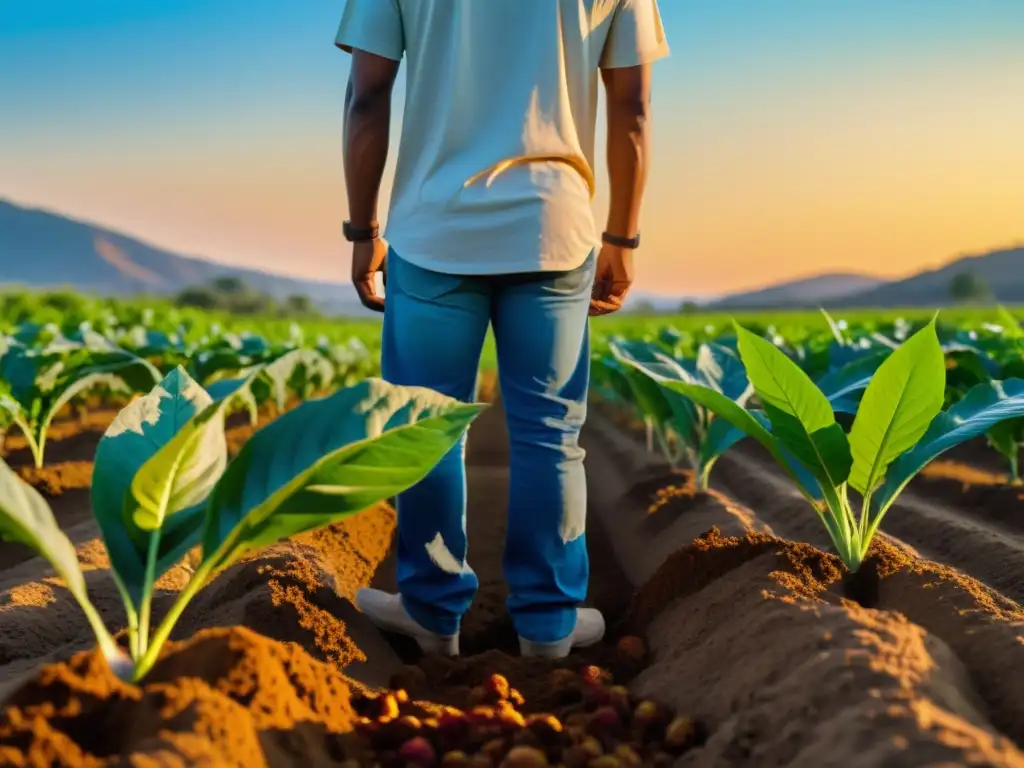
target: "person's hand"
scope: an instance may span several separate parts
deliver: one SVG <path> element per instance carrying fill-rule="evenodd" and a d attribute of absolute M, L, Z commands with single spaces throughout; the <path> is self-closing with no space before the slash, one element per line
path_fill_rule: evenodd
<path fill-rule="evenodd" d="M 388 247 L 379 237 L 369 241 L 353 243 L 352 260 L 352 281 L 362 305 L 375 312 L 384 312 L 384 298 L 377 295 L 375 279 L 377 272 L 382 273 L 385 286 L 387 273 L 386 259 Z"/>
<path fill-rule="evenodd" d="M 634 279 L 633 260 L 633 250 L 604 243 L 599 253 L 589 312 L 589 316 L 599 316 L 613 313 L 621 308 Z"/>

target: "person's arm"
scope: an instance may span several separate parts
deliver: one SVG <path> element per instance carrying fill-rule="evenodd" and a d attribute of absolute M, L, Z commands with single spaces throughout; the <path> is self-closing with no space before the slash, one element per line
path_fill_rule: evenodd
<path fill-rule="evenodd" d="M 650 107 L 651 93 L 651 63 L 668 55 L 669 51 L 656 0 L 620 0 L 611 19 L 609 32 L 600 63 L 607 101 L 607 157 L 610 186 L 610 204 L 605 232 L 611 236 L 631 240 L 638 236 L 642 201 L 650 159 L 651 127 Z M 591 316 L 607 314 L 621 309 L 634 279 L 633 248 L 604 244 L 599 254 L 590 309 Z"/>
<path fill-rule="evenodd" d="M 345 95 L 343 141 L 345 177 L 349 203 L 349 216 L 353 227 L 362 228 L 376 225 L 378 198 L 382 177 L 388 154 L 392 91 L 405 49 L 404 29 L 398 0 L 347 0 L 335 40 L 336 47 L 353 55 L 351 69 Z"/>
<path fill-rule="evenodd" d="M 377 228 L 378 198 L 389 149 L 392 91 L 405 49 L 404 29 L 398 0 L 347 0 L 335 43 L 341 49 L 352 54 L 352 64 L 345 96 L 343 138 L 344 169 L 351 226 L 357 229 Z M 351 278 L 362 305 L 376 311 L 384 311 L 384 299 L 377 295 L 375 281 L 377 272 L 386 273 L 387 247 L 379 237 L 352 244 Z"/>
<path fill-rule="evenodd" d="M 608 133 L 607 156 L 611 195 L 607 227 L 608 234 L 631 239 L 638 233 L 641 203 L 650 157 L 650 136 L 651 62 L 667 56 L 669 52 L 657 0 L 621 0 L 612 17 L 600 64 L 606 93 Z"/>
<path fill-rule="evenodd" d="M 608 233 L 617 237 L 632 238 L 638 234 L 641 206 L 650 159 L 651 128 L 650 121 L 651 65 L 645 64 L 637 66 L 602 70 L 602 74 L 606 92 L 607 114 L 607 158 L 610 187 L 610 204 L 606 227 Z"/>
<path fill-rule="evenodd" d="M 400 62 L 355 48 L 345 98 L 343 140 L 344 167 L 349 209 L 349 218 L 355 228 L 377 227 L 378 197 L 389 149 L 392 93 Z"/>

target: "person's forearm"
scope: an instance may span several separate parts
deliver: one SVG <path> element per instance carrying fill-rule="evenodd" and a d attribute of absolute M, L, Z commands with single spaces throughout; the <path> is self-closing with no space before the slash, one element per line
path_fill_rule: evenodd
<path fill-rule="evenodd" d="M 344 164 L 350 219 L 354 226 L 361 227 L 377 224 L 378 198 L 388 154 L 391 113 L 391 92 L 373 92 L 363 95 L 354 95 L 351 82 L 346 92 L 343 130 Z"/>
<path fill-rule="evenodd" d="M 638 232 L 642 201 L 648 169 L 650 151 L 650 104 L 645 94 L 638 94 L 633 98 L 622 98 L 608 102 L 608 124 L 607 157 L 610 186 L 610 205 L 606 228 L 607 233 L 621 237 L 634 237 Z"/>

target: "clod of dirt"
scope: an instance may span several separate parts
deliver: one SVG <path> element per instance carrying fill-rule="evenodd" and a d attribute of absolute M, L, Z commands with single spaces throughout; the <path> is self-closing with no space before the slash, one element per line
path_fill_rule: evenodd
<path fill-rule="evenodd" d="M 0 764 L 91 766 L 104 759 L 125 755 L 194 764 L 196 760 L 211 760 L 223 765 L 262 765 L 282 733 L 333 741 L 352 728 L 355 720 L 349 680 L 331 665 L 315 661 L 297 644 L 276 642 L 242 628 L 204 630 L 188 641 L 170 644 L 166 654 L 139 687 L 124 683 L 112 674 L 102 657 L 95 651 L 79 653 L 65 663 L 43 668 L 36 678 L 18 690 L 6 703 L 0 723 Z"/>

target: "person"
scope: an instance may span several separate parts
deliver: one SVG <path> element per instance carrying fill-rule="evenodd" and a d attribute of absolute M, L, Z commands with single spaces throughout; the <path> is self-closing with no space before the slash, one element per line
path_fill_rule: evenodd
<path fill-rule="evenodd" d="M 590 573 L 585 538 L 586 488 L 579 434 L 585 418 L 590 364 L 588 318 L 620 310 L 633 279 L 642 195 L 649 161 L 651 63 L 669 53 L 657 0 L 346 0 L 335 44 L 353 55 L 344 106 L 343 151 L 349 213 L 343 232 L 352 245 L 352 279 L 363 306 L 383 312 L 382 376 L 392 384 L 424 386 L 466 402 L 474 398 L 480 356 L 488 327 L 493 326 L 500 388 L 510 439 L 508 522 L 503 566 L 509 593 L 507 604 L 523 655 L 557 658 L 603 639 L 605 621 L 598 610 L 583 607 Z M 380 628 L 414 638 L 424 651 L 457 656 L 460 622 L 479 584 L 467 561 L 465 437 L 425 479 L 397 497 L 397 594 L 364 588 L 355 599 L 360 610 Z M 378 227 L 378 197 L 389 149 L 393 91 L 403 56 L 407 62 L 404 114 L 384 244 Z M 610 205 L 604 232 L 599 240 L 592 211 L 599 71 L 605 87 Z M 375 286 L 381 272 L 385 297 Z"/>

